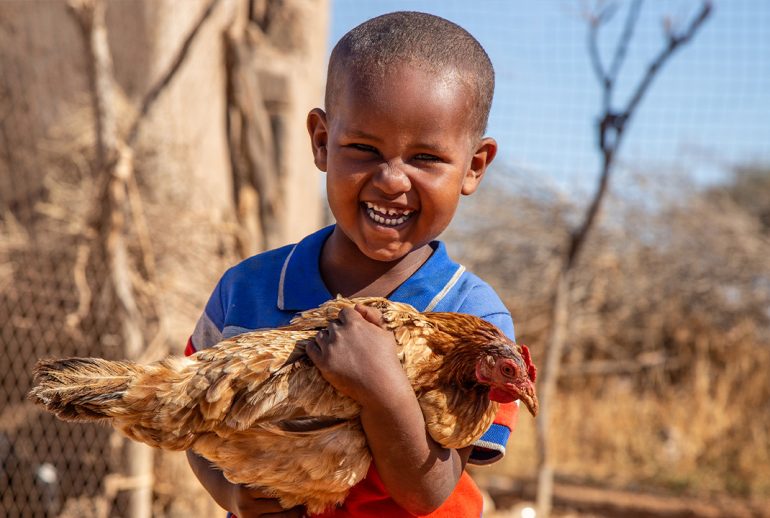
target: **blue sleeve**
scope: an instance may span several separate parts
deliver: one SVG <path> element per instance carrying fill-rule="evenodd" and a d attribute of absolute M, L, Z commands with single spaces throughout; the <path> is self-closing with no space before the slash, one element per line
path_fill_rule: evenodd
<path fill-rule="evenodd" d="M 510 313 L 497 294 L 490 286 L 484 283 L 479 278 L 477 282 L 482 283 L 473 287 L 462 302 L 458 311 L 464 313 L 478 316 L 498 327 L 505 335 L 513 341 L 515 341 L 515 334 L 513 321 Z"/>
<path fill-rule="evenodd" d="M 224 327 L 224 321 L 225 317 L 224 306 L 222 302 L 222 288 L 224 276 L 218 283 L 210 296 L 203 313 L 199 318 L 197 322 L 193 333 L 189 340 L 187 353 L 191 353 L 197 351 L 213 346 L 222 340 L 223 336 L 222 331 Z"/>

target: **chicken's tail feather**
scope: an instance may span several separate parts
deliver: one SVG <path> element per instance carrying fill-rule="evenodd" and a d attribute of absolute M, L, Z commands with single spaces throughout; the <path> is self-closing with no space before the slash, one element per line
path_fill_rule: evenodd
<path fill-rule="evenodd" d="M 70 358 L 57 360 L 39 360 L 34 369 L 38 384 L 28 393 L 31 399 L 62 419 L 70 421 L 91 421 L 114 417 L 121 408 L 120 402 L 123 398 L 130 384 L 143 370 L 142 366 L 126 361 L 110 361 L 98 358 Z"/>

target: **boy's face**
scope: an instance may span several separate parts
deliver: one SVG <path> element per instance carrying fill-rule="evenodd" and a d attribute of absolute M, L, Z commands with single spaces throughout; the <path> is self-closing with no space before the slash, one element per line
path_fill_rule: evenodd
<path fill-rule="evenodd" d="M 492 138 L 478 139 L 471 124 L 472 94 L 454 73 L 438 74 L 407 65 L 394 65 L 387 70 L 383 80 L 367 82 L 349 73 L 345 84 L 340 85 L 328 115 L 318 108 L 307 117 L 317 167 L 328 174 L 326 182 L 328 202 L 340 229 L 367 258 L 379 261 L 394 261 L 434 240 L 449 224 L 456 210 L 460 196 L 474 193 L 487 166 L 494 157 L 497 147 Z"/>

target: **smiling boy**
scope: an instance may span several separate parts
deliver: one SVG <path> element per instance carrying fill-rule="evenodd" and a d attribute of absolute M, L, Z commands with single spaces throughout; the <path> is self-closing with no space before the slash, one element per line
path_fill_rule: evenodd
<path fill-rule="evenodd" d="M 337 224 L 316 232 L 299 243 L 254 256 L 228 271 L 218 283 L 188 345 L 188 354 L 246 330 L 285 325 L 296 312 L 314 307 L 337 294 L 345 296 L 382 296 L 414 305 L 418 310 L 454 311 L 474 314 L 492 322 L 513 339 L 513 326 L 510 315 L 491 287 L 450 259 L 443 244 L 435 240 L 453 219 L 461 195 L 473 194 L 498 149 L 495 140 L 483 136 L 492 98 L 494 75 L 489 58 L 475 39 L 462 28 L 437 16 L 403 11 L 374 18 L 346 33 L 331 54 L 324 110 L 314 108 L 306 119 L 316 166 L 326 174 L 326 197 Z M 361 420 L 374 461 L 367 478 L 352 489 L 343 506 L 327 511 L 326 516 L 481 516 L 481 494 L 463 469 L 470 458 L 481 464 L 501 457 L 517 409 L 513 404 L 504 409 L 493 427 L 476 445 L 459 450 L 444 449 L 427 435 L 421 410 L 396 355 L 394 337 L 377 326 L 379 314 L 347 309 L 329 333 L 319 334 L 316 347 L 308 348 L 308 355 L 332 386 L 361 404 Z M 192 452 L 187 456 L 197 477 L 218 503 L 241 518 L 256 516 L 302 516 L 304 509 L 282 510 L 276 501 L 257 491 L 234 485 Z"/>

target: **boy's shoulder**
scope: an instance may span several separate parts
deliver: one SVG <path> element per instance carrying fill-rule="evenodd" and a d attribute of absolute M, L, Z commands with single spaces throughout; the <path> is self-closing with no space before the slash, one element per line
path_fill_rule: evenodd
<path fill-rule="evenodd" d="M 326 238 L 331 233 L 332 227 L 325 227 L 305 237 L 296 243 L 290 244 L 254 255 L 229 268 L 222 277 L 220 283 L 227 287 L 246 282 L 253 284 L 257 278 L 266 288 L 276 288 L 279 281 L 292 276 L 318 272 L 307 272 L 308 265 L 317 264 L 321 248 Z"/>
<path fill-rule="evenodd" d="M 422 280 L 426 281 L 424 288 L 426 292 L 436 291 L 432 300 L 426 307 L 417 309 L 428 311 L 439 311 L 462 312 L 474 314 L 481 316 L 488 313 L 507 312 L 503 303 L 493 288 L 476 274 L 468 270 L 449 256 L 446 246 L 442 241 L 435 241 L 433 245 L 435 249 L 433 254 L 428 261 L 407 283 Z"/>
<path fill-rule="evenodd" d="M 231 328 L 227 333 L 240 332 L 261 328 L 286 325 L 296 311 L 314 307 L 331 298 L 323 283 L 318 266 L 318 256 L 326 235 L 331 231 L 328 227 L 305 237 L 301 241 L 252 256 L 229 268 L 220 279 L 207 304 L 205 312 L 208 317 L 220 330 Z"/>
<path fill-rule="evenodd" d="M 496 291 L 486 282 L 472 272 L 465 271 L 459 280 L 454 297 L 453 307 L 447 310 L 474 315 L 484 319 L 497 326 L 506 335 L 514 341 L 515 337 L 512 315 Z M 437 311 L 444 310 L 437 306 Z"/>
<path fill-rule="evenodd" d="M 324 233 L 329 229 L 322 229 L 298 242 L 260 253 L 250 257 L 229 268 L 221 277 L 210 296 L 203 313 L 199 319 L 188 347 L 191 352 L 209 347 L 222 339 L 256 329 L 279 327 L 288 323 L 295 312 L 286 307 L 285 301 L 295 298 L 306 304 L 303 299 L 312 296 L 326 301 L 330 296 L 318 293 L 319 289 L 308 289 L 322 284 L 317 268 L 317 258 L 313 258 L 314 250 L 321 247 Z M 310 272 L 315 264 L 316 275 Z"/>
<path fill-rule="evenodd" d="M 392 294 L 391 299 L 409 303 L 421 311 L 454 312 L 471 314 L 485 319 L 498 326 L 507 335 L 513 339 L 513 324 L 510 313 L 501 299 L 492 287 L 478 276 L 453 260 L 448 254 L 445 244 L 439 240 L 433 243 L 435 249 L 433 254 L 425 264 Z"/>
<path fill-rule="evenodd" d="M 472 272 L 466 270 L 460 280 L 458 290 L 458 296 L 461 297 L 460 306 L 463 310 L 462 312 L 474 314 L 480 311 L 485 312 L 485 314 L 502 313 L 510 314 L 500 297 L 491 285 Z"/>
<path fill-rule="evenodd" d="M 275 271 L 280 272 L 287 258 L 291 253 L 295 245 L 291 244 L 259 253 L 243 260 L 227 269 L 222 276 L 221 282 L 229 284 L 241 282 L 245 278 L 258 274 L 262 277 L 270 277 L 270 272 Z"/>

